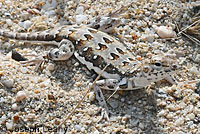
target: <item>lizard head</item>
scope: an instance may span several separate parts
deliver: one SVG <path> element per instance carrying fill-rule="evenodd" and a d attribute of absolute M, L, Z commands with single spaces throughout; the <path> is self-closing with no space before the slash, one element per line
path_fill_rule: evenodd
<path fill-rule="evenodd" d="M 63 39 L 58 46 L 58 48 L 54 48 L 50 49 L 51 50 L 47 53 L 47 57 L 49 60 L 58 61 L 68 60 L 73 54 L 74 52 L 74 46 L 71 41 L 64 39 Z"/>
<path fill-rule="evenodd" d="M 166 55 L 164 56 L 155 56 L 151 58 L 152 59 L 146 61 L 140 68 L 141 72 L 140 76 L 145 77 L 151 82 L 155 82 L 163 79 L 167 79 L 170 81 L 172 81 L 173 80 L 169 80 L 171 76 L 175 73 L 180 70 L 181 67 L 179 66 L 177 61 L 174 57 L 170 57 Z"/>

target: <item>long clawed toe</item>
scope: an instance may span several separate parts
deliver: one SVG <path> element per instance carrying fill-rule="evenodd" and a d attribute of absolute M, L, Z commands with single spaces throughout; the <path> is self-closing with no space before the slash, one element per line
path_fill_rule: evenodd
<path fill-rule="evenodd" d="M 22 61 L 19 62 L 25 66 L 37 65 L 36 66 L 34 70 L 37 71 L 40 69 L 42 70 L 45 63 L 46 63 L 47 59 L 46 60 L 45 56 L 40 55 L 29 54 L 27 55 L 23 55 L 26 56 L 36 57 L 32 60 Z"/>

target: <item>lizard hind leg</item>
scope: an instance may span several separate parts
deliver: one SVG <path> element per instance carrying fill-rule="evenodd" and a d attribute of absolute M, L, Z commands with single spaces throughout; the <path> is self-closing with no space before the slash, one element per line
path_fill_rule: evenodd
<path fill-rule="evenodd" d="M 53 48 L 48 52 L 47 56 L 49 60 L 60 61 L 67 60 L 73 55 L 74 51 L 74 46 L 73 44 L 70 40 L 64 39 L 59 43 L 58 48 Z"/>
<path fill-rule="evenodd" d="M 72 42 L 66 39 L 64 39 L 59 43 L 57 48 L 53 48 L 49 50 L 46 54 L 42 55 L 25 55 L 28 56 L 34 56 L 35 58 L 36 59 L 25 61 L 20 61 L 20 63 L 26 66 L 32 65 L 36 65 L 35 71 L 36 71 L 40 68 L 41 68 L 42 65 L 46 63 L 45 62 L 49 60 L 58 61 L 68 60 L 73 54 L 74 52 L 74 46 Z"/>

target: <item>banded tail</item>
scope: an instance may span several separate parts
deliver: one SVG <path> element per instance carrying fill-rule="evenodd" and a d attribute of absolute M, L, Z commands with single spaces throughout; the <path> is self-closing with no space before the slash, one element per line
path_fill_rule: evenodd
<path fill-rule="evenodd" d="M 47 30 L 40 32 L 34 32 L 24 33 L 20 33 L 8 31 L 2 30 L 0 28 L 0 36 L 2 36 L 6 38 L 25 41 L 41 42 L 51 43 L 54 42 L 59 42 L 64 38 L 66 37 L 60 37 L 59 33 L 58 31 L 54 29 L 55 30 Z"/>

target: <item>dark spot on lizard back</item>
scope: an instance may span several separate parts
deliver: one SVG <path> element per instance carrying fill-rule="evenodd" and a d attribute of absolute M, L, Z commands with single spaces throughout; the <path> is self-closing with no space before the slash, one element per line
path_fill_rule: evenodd
<path fill-rule="evenodd" d="M 93 37 L 89 34 L 83 34 L 85 35 L 83 36 L 87 38 L 87 40 L 91 40 Z"/>
<path fill-rule="evenodd" d="M 121 62 L 123 63 L 123 66 L 125 66 L 129 65 L 129 62 L 125 61 Z"/>
<path fill-rule="evenodd" d="M 125 52 L 119 48 L 116 48 L 116 49 L 120 54 L 124 54 Z"/>
<path fill-rule="evenodd" d="M 117 60 L 119 57 L 117 54 L 113 53 L 111 53 L 111 55 L 113 58 L 113 60 Z"/>
<path fill-rule="evenodd" d="M 103 39 L 107 44 L 112 43 L 112 40 L 109 39 L 105 37 L 103 37 Z"/>
<path fill-rule="evenodd" d="M 100 50 L 106 50 L 108 47 L 105 45 L 101 43 L 98 43 L 98 44 L 100 48 Z"/>
<path fill-rule="evenodd" d="M 97 33 L 97 30 L 92 29 L 88 29 L 89 32 L 93 33 Z"/>

